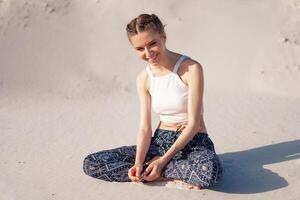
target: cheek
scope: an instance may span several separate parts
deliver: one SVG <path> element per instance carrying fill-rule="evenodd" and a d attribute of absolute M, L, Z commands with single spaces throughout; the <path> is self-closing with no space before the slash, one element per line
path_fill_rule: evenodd
<path fill-rule="evenodd" d="M 163 50 L 163 45 L 156 45 L 156 46 L 152 48 L 152 50 L 158 52 Z"/>
<path fill-rule="evenodd" d="M 154 48 L 153 46 L 153 51 L 157 51 L 155 52 L 160 51 L 161 48 L 159 46 L 155 46 Z"/>
<path fill-rule="evenodd" d="M 146 60 L 145 54 L 142 52 L 137 52 L 139 57 L 144 60 Z"/>
<path fill-rule="evenodd" d="M 142 52 L 137 52 L 139 57 L 143 57 L 144 55 L 144 53 Z"/>
<path fill-rule="evenodd" d="M 150 49 L 150 50 L 153 54 L 153 52 L 157 53 L 161 51 L 160 47 L 159 46 L 155 46 Z"/>

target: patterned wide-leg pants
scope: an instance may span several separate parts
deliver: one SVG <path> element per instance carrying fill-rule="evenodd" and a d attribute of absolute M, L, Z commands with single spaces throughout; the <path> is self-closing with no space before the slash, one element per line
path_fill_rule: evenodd
<path fill-rule="evenodd" d="M 222 177 L 222 168 L 221 163 L 215 151 L 213 142 L 212 142 L 207 133 L 202 133 L 198 132 L 193 138 L 184 148 L 176 153 L 176 154 L 164 168 L 162 171 L 161 176 L 167 178 L 171 178 L 183 181 L 187 183 L 207 188 L 220 181 Z M 128 176 L 128 171 L 135 163 L 136 145 L 132 145 L 130 146 L 122 146 L 114 149 L 104 150 L 88 155 L 83 162 L 83 170 L 86 175 L 103 180 L 108 181 L 127 182 L 131 181 Z M 176 131 L 161 129 L 157 128 L 154 133 L 148 152 L 145 159 L 145 163 L 151 160 L 155 156 L 162 156 L 171 146 L 179 136 L 181 131 Z"/>

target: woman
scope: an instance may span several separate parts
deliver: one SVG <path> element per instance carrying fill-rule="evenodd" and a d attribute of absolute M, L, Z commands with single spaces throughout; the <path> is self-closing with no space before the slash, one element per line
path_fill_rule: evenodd
<path fill-rule="evenodd" d="M 155 15 L 141 14 L 130 22 L 126 28 L 129 41 L 141 58 L 150 64 L 138 74 L 136 80 L 137 90 L 140 102 L 140 119 L 139 130 L 137 140 L 137 145 L 124 146 L 109 150 L 105 150 L 88 155 L 84 160 L 83 168 L 85 173 L 92 177 L 108 181 L 117 181 L 122 182 L 129 181 L 133 181 L 137 182 L 141 181 L 170 180 L 179 181 L 188 184 L 189 188 L 199 189 L 209 187 L 221 180 L 222 174 L 222 168 L 218 157 L 215 152 L 213 143 L 208 136 L 203 117 L 203 100 L 204 81 L 202 67 L 198 62 L 184 55 L 171 51 L 166 48 L 166 34 L 163 26 L 159 18 Z M 151 105 L 155 112 L 160 115 L 160 121 L 152 137 L 151 118 Z"/>

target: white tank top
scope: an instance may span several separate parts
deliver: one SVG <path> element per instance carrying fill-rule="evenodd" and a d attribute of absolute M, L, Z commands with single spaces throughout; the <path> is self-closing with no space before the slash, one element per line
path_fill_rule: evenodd
<path fill-rule="evenodd" d="M 146 69 L 148 73 L 150 81 L 150 87 L 149 91 L 151 96 L 151 101 L 152 107 L 154 112 L 158 113 L 160 116 L 160 121 L 168 123 L 187 122 L 188 120 L 188 86 L 182 81 L 177 73 L 179 67 L 183 60 L 188 57 L 182 54 L 177 61 L 171 73 L 161 76 L 154 76 L 151 71 L 150 65 L 147 66 Z M 202 114 L 204 110 L 202 104 L 200 113 Z"/>

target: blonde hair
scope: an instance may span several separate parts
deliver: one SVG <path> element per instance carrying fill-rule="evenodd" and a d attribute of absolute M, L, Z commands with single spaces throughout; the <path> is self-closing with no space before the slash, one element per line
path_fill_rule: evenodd
<path fill-rule="evenodd" d="M 131 20 L 130 23 L 128 23 L 126 27 L 127 35 L 127 36 L 130 41 L 130 37 L 144 31 L 152 31 L 157 32 L 161 34 L 165 34 L 165 33 L 164 29 L 165 25 L 163 25 L 160 19 L 154 14 L 148 15 L 150 14 L 140 14 L 139 16 Z"/>

